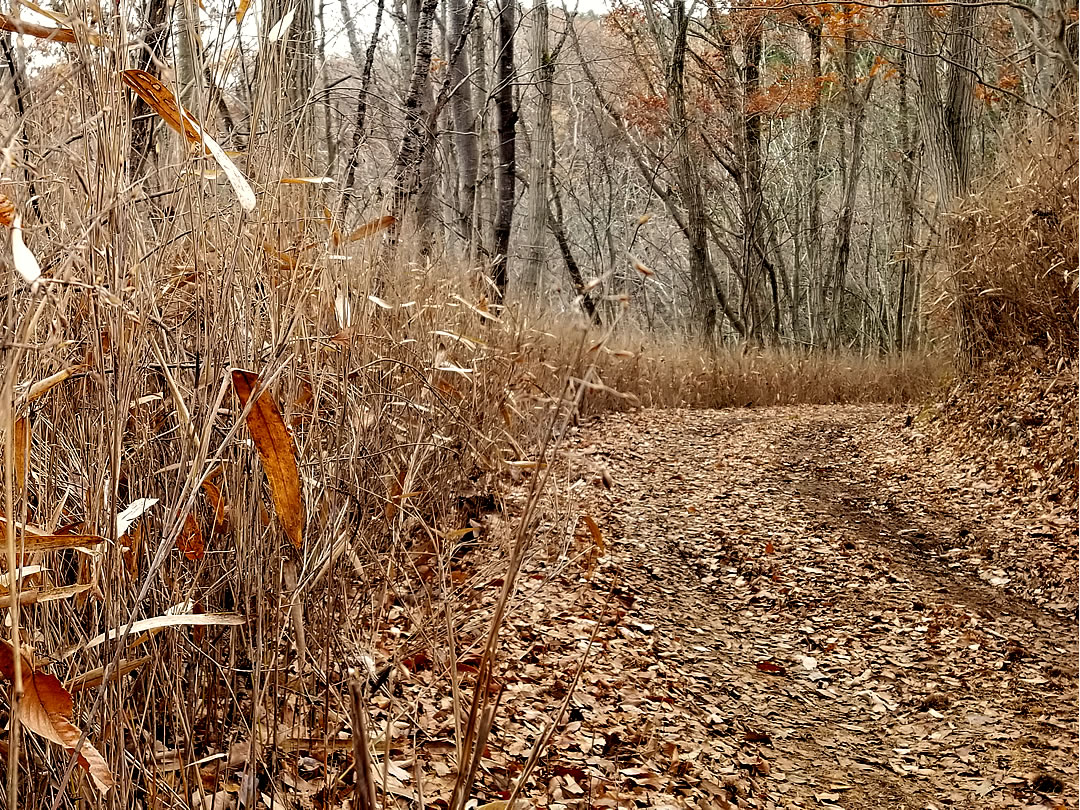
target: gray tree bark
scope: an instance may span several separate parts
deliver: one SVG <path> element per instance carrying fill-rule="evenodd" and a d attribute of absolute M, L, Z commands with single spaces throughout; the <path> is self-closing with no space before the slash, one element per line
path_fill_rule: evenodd
<path fill-rule="evenodd" d="M 552 93 L 556 66 L 549 48 L 548 0 L 535 0 L 533 7 L 534 86 L 536 93 L 536 121 L 534 127 L 532 157 L 529 173 L 528 208 L 526 227 L 526 240 L 522 262 L 522 275 L 523 295 L 535 298 L 540 294 L 546 260 L 545 241 L 553 156 L 552 139 Z"/>
<path fill-rule="evenodd" d="M 479 158 L 479 145 L 473 97 L 473 81 L 469 75 L 470 69 L 468 47 L 460 50 L 449 66 L 452 88 L 450 100 L 450 108 L 454 131 L 453 141 L 458 165 L 457 206 L 458 228 L 468 245 L 474 241 L 473 221 Z M 449 0 L 450 4 L 448 19 L 449 47 L 453 48 L 461 38 L 467 36 L 466 28 L 470 3 L 466 0 Z M 478 69 L 485 69 L 482 63 Z"/>

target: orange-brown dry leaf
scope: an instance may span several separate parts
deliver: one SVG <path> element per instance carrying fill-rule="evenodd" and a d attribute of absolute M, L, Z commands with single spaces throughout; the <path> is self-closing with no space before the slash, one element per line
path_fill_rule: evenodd
<path fill-rule="evenodd" d="M 214 517 L 213 522 L 213 532 L 216 534 L 224 534 L 228 528 L 228 524 L 227 505 L 221 489 L 213 482 L 208 480 L 203 482 L 202 488 L 213 510 Z"/>
<path fill-rule="evenodd" d="M 182 112 L 172 91 L 153 76 L 145 71 L 136 69 L 121 71 L 122 81 L 127 85 L 172 128 L 181 134 L 191 143 L 202 144 L 202 136 L 189 120 L 190 114 Z"/>
<path fill-rule="evenodd" d="M 345 241 L 350 242 L 358 241 L 374 235 L 393 225 L 396 221 L 395 217 L 387 215 L 382 217 L 372 220 L 362 225 L 347 236 Z"/>
<path fill-rule="evenodd" d="M 177 547 L 185 556 L 189 560 L 202 560 L 205 555 L 205 546 L 200 526 L 193 510 L 186 515 L 184 524 L 177 540 Z"/>
<path fill-rule="evenodd" d="M 583 520 L 596 547 L 602 554 L 605 550 L 605 545 L 602 533 L 594 519 L 588 514 L 583 514 Z"/>
<path fill-rule="evenodd" d="M 268 392 L 264 392 L 256 398 L 247 415 L 247 425 L 260 456 L 270 487 L 274 507 L 285 531 L 296 547 L 302 546 L 305 517 L 295 444 L 276 403 Z M 233 385 L 242 406 L 246 409 L 253 392 L 259 385 L 258 376 L 253 372 L 233 368 L 232 375 Z"/>
<path fill-rule="evenodd" d="M 13 223 L 16 212 L 16 208 L 14 202 L 4 194 L 0 193 L 0 225 L 10 227 Z"/>
<path fill-rule="evenodd" d="M 14 467 L 17 490 L 21 492 L 25 488 L 27 473 L 27 467 L 29 455 L 31 438 L 31 426 L 28 417 L 20 417 L 15 420 L 13 432 L 14 452 Z"/>
<path fill-rule="evenodd" d="M 20 721 L 28 730 L 63 747 L 69 751 L 73 750 L 82 736 L 80 730 L 72 723 L 73 705 L 71 695 L 55 676 L 37 670 L 33 660 L 25 651 L 20 650 L 21 665 L 24 693 L 20 708 Z M 105 760 L 89 741 L 84 741 L 78 756 L 79 763 L 88 773 L 97 790 L 104 795 L 115 783 L 115 779 Z M 9 642 L 3 640 L 0 644 L 0 673 L 10 681 L 14 682 L 15 664 L 14 650 Z"/>
<path fill-rule="evenodd" d="M 17 19 L 5 14 L 0 14 L 0 30 L 65 43 L 75 43 L 77 39 L 74 30 L 69 28 L 60 28 L 44 26 Z"/>

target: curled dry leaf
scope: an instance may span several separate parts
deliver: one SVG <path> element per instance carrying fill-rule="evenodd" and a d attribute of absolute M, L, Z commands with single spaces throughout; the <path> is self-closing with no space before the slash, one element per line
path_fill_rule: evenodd
<path fill-rule="evenodd" d="M 72 694 L 84 689 L 97 687 L 105 683 L 105 667 L 98 667 L 89 671 L 76 676 L 67 682 L 66 687 Z M 137 659 L 122 659 L 115 668 L 110 671 L 108 677 L 108 682 L 112 682 L 131 672 L 152 660 L 152 656 L 145 656 Z"/>
<path fill-rule="evenodd" d="M 18 601 L 20 605 L 39 604 L 77 597 L 86 592 L 92 587 L 89 583 L 51 588 L 30 588 L 22 589 L 18 595 Z M 0 608 L 10 607 L 14 600 L 5 590 L 4 594 L 0 596 Z"/>
<path fill-rule="evenodd" d="M 387 215 L 367 222 L 349 234 L 346 238 L 347 243 L 361 240 L 377 234 L 395 224 L 396 220 L 393 216 Z"/>
<path fill-rule="evenodd" d="M 631 257 L 633 267 L 645 277 L 651 277 L 655 275 L 655 271 L 654 271 L 639 260 L 633 257 Z"/>
<path fill-rule="evenodd" d="M 134 501 L 117 515 L 117 538 L 122 537 L 143 514 L 158 503 L 158 499 L 152 498 L 139 498 Z"/>
<path fill-rule="evenodd" d="M 32 402 L 41 397 L 54 387 L 75 374 L 83 370 L 83 366 L 75 366 L 64 369 L 49 376 L 30 385 L 26 392 L 25 399 L 27 403 Z"/>
<path fill-rule="evenodd" d="M 17 210 L 13 201 L 4 194 L 0 193 L 0 226 L 10 227 L 13 223 Z"/>
<path fill-rule="evenodd" d="M 268 30 L 267 38 L 270 43 L 274 43 L 281 39 L 288 31 L 291 26 L 297 10 L 298 6 L 293 6 L 284 16 Z"/>
<path fill-rule="evenodd" d="M 305 516 L 295 443 L 282 417 L 281 411 L 269 392 L 263 391 L 248 410 L 246 422 L 257 449 L 270 486 L 274 507 L 285 531 L 296 547 L 302 546 Z M 247 409 L 253 393 L 260 385 L 256 373 L 234 368 L 232 374 L 233 385 L 242 406 Z"/>
<path fill-rule="evenodd" d="M 602 533 L 593 517 L 588 514 L 584 514 L 582 518 L 593 541 L 598 550 L 603 553 L 606 548 Z"/>
<path fill-rule="evenodd" d="M 56 677 L 38 669 L 33 659 L 26 651 L 20 650 L 21 667 L 24 693 L 20 709 L 20 721 L 26 729 L 72 752 L 83 735 L 72 722 L 73 702 L 70 694 Z M 114 776 L 105 760 L 89 741 L 84 741 L 78 753 L 79 764 L 86 770 L 98 791 L 104 795 L 115 783 Z M 13 683 L 15 672 L 15 652 L 10 643 L 4 640 L 0 645 L 0 674 Z"/>

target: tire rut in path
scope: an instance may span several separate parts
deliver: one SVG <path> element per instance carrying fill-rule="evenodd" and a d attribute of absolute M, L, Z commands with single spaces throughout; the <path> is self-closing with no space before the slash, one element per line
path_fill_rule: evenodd
<path fill-rule="evenodd" d="M 647 412 L 607 418 L 581 434 L 578 450 L 592 464 L 609 466 L 617 486 L 592 506 L 611 540 L 632 627 L 646 628 L 655 663 L 655 689 L 670 688 L 675 706 L 656 733 L 694 763 L 680 774 L 685 796 L 759 807 L 986 807 L 1076 804 L 1076 624 L 970 575 L 962 554 L 972 510 L 910 480 L 890 458 L 906 454 L 901 440 L 875 428 L 890 410 L 831 406 L 719 412 Z M 997 532 L 993 518 L 979 512 L 979 533 Z"/>

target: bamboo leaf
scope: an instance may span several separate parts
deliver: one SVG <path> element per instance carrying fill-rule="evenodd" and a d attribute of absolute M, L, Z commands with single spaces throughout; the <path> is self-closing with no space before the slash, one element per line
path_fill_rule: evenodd
<path fill-rule="evenodd" d="M 296 547 L 302 547 L 305 516 L 295 443 L 282 417 L 280 409 L 268 391 L 262 392 L 248 410 L 248 406 L 253 393 L 260 385 L 256 373 L 234 368 L 232 374 L 233 385 L 241 404 L 248 412 L 246 420 L 248 428 L 257 449 L 269 483 L 274 507 L 285 531 Z"/>

